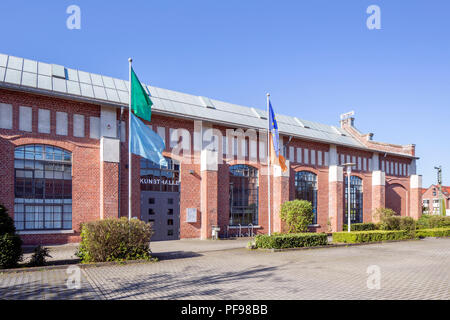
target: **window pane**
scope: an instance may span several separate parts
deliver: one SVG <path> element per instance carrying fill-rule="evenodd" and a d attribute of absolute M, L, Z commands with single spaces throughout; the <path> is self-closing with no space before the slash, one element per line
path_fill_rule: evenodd
<path fill-rule="evenodd" d="M 24 154 L 24 150 L 21 148 L 17 148 L 15 152 L 15 159 L 24 159 L 25 155 Z"/>
<path fill-rule="evenodd" d="M 15 222 L 15 226 L 17 230 L 23 230 L 24 228 L 24 222 L 22 221 L 17 221 L 17 219 Z"/>
<path fill-rule="evenodd" d="M 24 168 L 24 160 L 15 160 L 15 168 L 22 169 Z"/>
<path fill-rule="evenodd" d="M 24 164 L 24 168 L 29 169 L 34 169 L 34 159 L 33 161 L 31 160 L 25 160 Z"/>

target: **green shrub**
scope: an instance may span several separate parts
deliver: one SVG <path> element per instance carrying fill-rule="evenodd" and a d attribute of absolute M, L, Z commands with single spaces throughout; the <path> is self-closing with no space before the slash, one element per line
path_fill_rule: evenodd
<path fill-rule="evenodd" d="M 396 240 L 411 239 L 413 236 L 409 232 L 401 230 L 402 231 L 392 230 L 374 230 L 372 231 L 366 231 L 344 232 L 339 232 L 333 233 L 333 242 L 342 243 L 355 243 L 374 242 L 390 240 Z"/>
<path fill-rule="evenodd" d="M 359 223 L 351 224 L 351 231 L 364 231 L 375 230 L 377 229 L 377 225 L 374 223 L 370 222 L 368 223 Z M 346 224 L 344 224 L 343 229 L 343 231 L 347 231 L 348 229 L 348 225 Z"/>
<path fill-rule="evenodd" d="M 313 210 L 312 206 L 310 202 L 305 200 L 295 200 L 289 201 L 283 203 L 281 207 L 281 219 L 286 222 L 286 224 L 288 227 L 288 232 L 293 233 L 306 232 L 310 224 L 312 224 L 313 218 Z"/>
<path fill-rule="evenodd" d="M 49 253 L 49 248 L 44 248 L 39 245 L 35 248 L 32 256 L 29 263 L 28 262 L 28 266 L 33 267 L 42 266 L 46 265 L 46 258 L 51 256 Z"/>
<path fill-rule="evenodd" d="M 15 228 L 13 219 L 9 216 L 7 209 L 2 205 L 0 203 L 0 235 L 2 235 L 8 233 L 13 234 L 16 232 L 16 228 Z"/>
<path fill-rule="evenodd" d="M 430 215 L 422 215 L 417 222 L 417 227 L 420 229 L 441 228 L 443 228 L 450 227 L 450 216 L 446 216 L 446 217 L 442 216 Z"/>
<path fill-rule="evenodd" d="M 13 268 L 17 266 L 18 262 L 22 261 L 22 241 L 18 235 L 6 233 L 7 234 L 0 235 L 0 268 Z"/>
<path fill-rule="evenodd" d="M 108 219 L 90 222 L 82 224 L 80 246 L 76 255 L 85 263 L 93 262 L 116 261 L 134 260 L 141 259 L 150 259 L 150 252 L 149 248 L 150 242 L 150 238 L 152 234 L 151 225 L 142 221 L 135 219 L 129 220 L 126 218 Z"/>
<path fill-rule="evenodd" d="M 420 229 L 416 231 L 416 236 L 417 238 L 434 237 L 450 237 L 450 227 L 446 228 L 442 228 L 428 229 Z"/>
<path fill-rule="evenodd" d="M 327 245 L 327 235 L 324 233 L 290 233 L 290 234 L 264 235 L 257 235 L 255 239 L 255 245 L 257 248 L 274 249 L 294 248 L 301 247 L 309 247 Z"/>
<path fill-rule="evenodd" d="M 394 216 L 398 215 L 397 214 L 397 213 L 391 209 L 387 208 L 377 208 L 375 211 L 374 216 L 375 216 L 377 220 L 381 221 L 386 218 Z"/>
<path fill-rule="evenodd" d="M 22 261 L 23 252 L 22 251 L 22 241 L 20 238 L 20 236 L 15 233 L 16 231 L 13 220 L 8 214 L 6 208 L 2 205 L 0 205 L 0 268 L 11 268 L 17 266 L 18 262 Z"/>
<path fill-rule="evenodd" d="M 409 217 L 401 217 L 400 219 L 399 228 L 400 230 L 404 230 L 412 234 L 413 235 L 416 229 L 416 222 L 413 218 Z"/>
<path fill-rule="evenodd" d="M 389 217 L 385 217 L 380 221 L 379 226 L 380 224 L 380 230 L 400 230 L 400 225 L 401 217 L 397 216 L 387 216 Z"/>
<path fill-rule="evenodd" d="M 405 230 L 413 233 L 416 228 L 416 222 L 413 218 L 409 217 L 393 216 L 386 216 L 380 221 L 379 225 L 379 229 L 382 230 Z"/>

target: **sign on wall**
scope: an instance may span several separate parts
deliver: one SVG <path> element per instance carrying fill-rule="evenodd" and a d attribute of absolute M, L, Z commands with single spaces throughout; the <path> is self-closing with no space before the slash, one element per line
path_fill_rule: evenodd
<path fill-rule="evenodd" d="M 187 208 L 186 211 L 186 222 L 190 223 L 194 223 L 197 222 L 197 209 L 195 208 Z"/>

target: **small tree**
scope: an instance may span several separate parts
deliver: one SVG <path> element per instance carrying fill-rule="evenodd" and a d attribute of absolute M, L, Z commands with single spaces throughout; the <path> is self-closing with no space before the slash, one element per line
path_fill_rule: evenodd
<path fill-rule="evenodd" d="M 305 200 L 294 200 L 292 201 L 288 201 L 282 204 L 281 209 L 281 219 L 286 222 L 288 228 L 288 232 L 293 233 L 306 232 L 310 224 L 312 224 L 313 218 L 313 210 L 312 206 L 310 202 Z"/>
<path fill-rule="evenodd" d="M 23 254 L 21 244 L 22 246 L 22 241 L 19 236 L 15 233 L 16 231 L 13 219 L 9 216 L 6 208 L 2 205 L 0 205 L 0 268 L 11 268 L 17 266 L 17 263 L 21 261 Z"/>

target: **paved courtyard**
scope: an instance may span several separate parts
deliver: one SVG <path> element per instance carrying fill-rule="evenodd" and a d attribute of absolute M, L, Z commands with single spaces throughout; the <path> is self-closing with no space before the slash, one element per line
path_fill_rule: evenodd
<path fill-rule="evenodd" d="M 0 274 L 0 299 L 446 299 L 450 299 L 450 239 L 439 239 L 430 238 L 419 241 L 411 241 L 336 248 L 278 252 L 250 251 L 241 247 L 245 242 L 228 243 L 226 247 L 201 250 L 184 250 L 190 246 L 198 247 L 194 241 L 184 245 L 173 243 L 167 244 L 169 255 L 163 255 L 164 242 L 159 244 L 161 261 L 154 263 L 140 263 L 124 265 L 112 265 L 97 267 L 82 267 L 80 289 L 68 289 L 66 283 L 68 276 L 65 269 L 9 273 Z M 374 265 L 380 270 L 380 289 L 368 289 L 367 282 L 369 276 L 367 268 Z M 211 242 L 205 245 L 216 246 Z"/>

